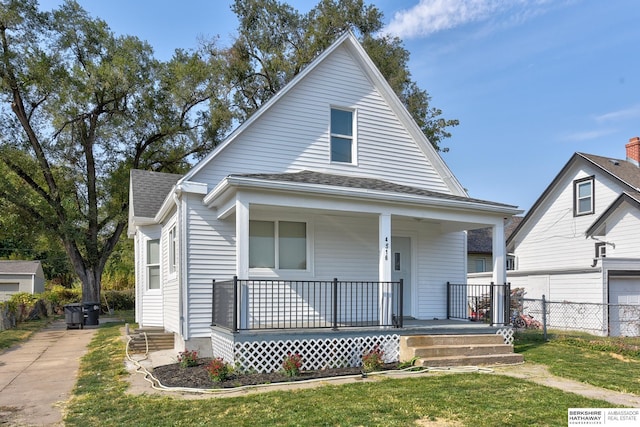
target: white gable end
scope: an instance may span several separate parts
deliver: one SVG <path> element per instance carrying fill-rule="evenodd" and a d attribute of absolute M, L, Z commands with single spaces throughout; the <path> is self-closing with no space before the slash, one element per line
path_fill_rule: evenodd
<path fill-rule="evenodd" d="M 619 184 L 599 169 L 582 161 L 578 161 L 569 168 L 538 207 L 523 229 L 518 234 L 513 243 L 519 270 L 537 270 L 571 268 L 588 268 L 594 256 L 594 241 L 586 238 L 585 232 L 606 208 L 610 206 L 623 190 Z M 574 182 L 594 175 L 594 214 L 574 216 Z"/>
<path fill-rule="evenodd" d="M 450 194 L 451 189 L 393 110 L 345 46 L 339 46 L 283 96 L 263 111 L 258 120 L 252 122 L 239 133 L 231 143 L 223 146 L 203 168 L 197 168 L 190 180 L 209 183 L 209 190 L 229 174 L 294 172 L 308 170 L 344 175 L 365 176 Z M 330 107 L 339 107 L 354 110 L 356 118 L 356 142 L 357 150 L 355 164 L 330 162 Z"/>

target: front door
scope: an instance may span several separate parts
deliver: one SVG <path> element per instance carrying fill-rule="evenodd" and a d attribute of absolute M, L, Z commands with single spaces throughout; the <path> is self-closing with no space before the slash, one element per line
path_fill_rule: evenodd
<path fill-rule="evenodd" d="M 411 307 L 411 274 L 412 270 L 411 265 L 411 238 L 407 237 L 392 237 L 392 244 L 391 253 L 392 257 L 391 261 L 392 273 L 392 281 L 398 281 L 403 278 L 403 316 L 408 317 L 412 316 Z"/>

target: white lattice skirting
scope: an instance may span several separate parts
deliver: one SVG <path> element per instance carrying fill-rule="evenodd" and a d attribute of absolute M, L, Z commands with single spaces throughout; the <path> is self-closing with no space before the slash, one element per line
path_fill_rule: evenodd
<path fill-rule="evenodd" d="M 281 369 L 283 360 L 290 354 L 298 354 L 302 356 L 302 370 L 314 370 L 333 367 L 353 367 L 362 366 L 362 355 L 377 347 L 383 351 L 383 361 L 388 362 L 394 362 L 399 360 L 399 334 L 387 334 L 360 336 L 345 336 L 308 338 L 300 337 L 295 337 L 291 339 L 272 339 L 264 338 L 243 341 L 241 335 L 231 336 L 212 332 L 213 356 L 222 358 L 227 362 L 246 370 L 253 370 L 259 372 L 273 372 Z"/>

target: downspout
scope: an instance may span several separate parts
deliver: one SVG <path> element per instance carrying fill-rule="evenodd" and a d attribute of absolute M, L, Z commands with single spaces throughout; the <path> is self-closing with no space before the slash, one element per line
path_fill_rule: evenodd
<path fill-rule="evenodd" d="M 185 336 L 185 329 L 188 330 L 185 326 L 184 311 L 184 305 L 185 297 L 183 283 L 186 283 L 184 276 L 186 272 L 186 232 L 184 224 L 182 222 L 183 216 L 181 206 L 181 199 L 180 197 L 182 193 L 181 187 L 177 186 L 174 190 L 172 195 L 176 206 L 176 230 L 178 231 L 179 247 L 178 245 L 179 261 L 178 267 L 179 269 L 178 279 L 179 299 L 178 303 L 179 311 L 179 332 L 182 340 L 186 340 L 189 338 Z"/>

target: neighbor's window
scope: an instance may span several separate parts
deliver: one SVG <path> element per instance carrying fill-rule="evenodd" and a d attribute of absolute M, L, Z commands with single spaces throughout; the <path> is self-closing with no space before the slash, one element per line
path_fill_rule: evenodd
<path fill-rule="evenodd" d="M 590 214 L 594 214 L 594 176 L 574 181 L 574 216 Z"/>
<path fill-rule="evenodd" d="M 602 242 L 597 242 L 599 243 L 595 243 L 595 257 L 598 258 L 605 258 L 606 256 L 606 243 Z"/>
<path fill-rule="evenodd" d="M 175 226 L 170 229 L 169 235 L 169 272 L 173 274 L 176 270 L 177 260 L 177 239 L 176 228 Z"/>
<path fill-rule="evenodd" d="M 159 263 L 160 255 L 160 242 L 158 238 L 153 240 L 147 240 L 147 277 L 148 289 L 160 289 L 160 267 Z"/>
<path fill-rule="evenodd" d="M 475 272 L 485 272 L 486 270 L 486 264 L 485 259 L 476 259 L 475 262 Z"/>
<path fill-rule="evenodd" d="M 506 262 L 506 269 L 509 270 L 515 270 L 515 256 L 511 255 L 507 255 Z"/>
<path fill-rule="evenodd" d="M 353 121 L 353 111 L 341 109 L 331 108 L 331 123 L 330 127 L 331 137 L 331 161 L 336 162 L 353 163 L 354 142 Z"/>
<path fill-rule="evenodd" d="M 307 228 L 305 222 L 279 221 L 265 221 L 251 220 L 249 224 L 249 268 L 272 268 L 286 270 L 307 270 Z"/>

